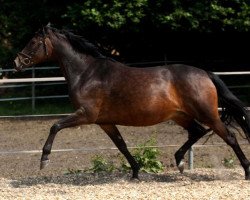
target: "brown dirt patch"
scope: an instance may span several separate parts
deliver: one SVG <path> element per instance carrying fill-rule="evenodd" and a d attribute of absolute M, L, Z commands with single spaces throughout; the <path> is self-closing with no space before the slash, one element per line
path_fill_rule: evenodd
<path fill-rule="evenodd" d="M 237 167 L 238 162 L 229 146 L 215 146 L 217 147 L 195 148 L 194 166 L 196 169 L 191 171 L 187 170 L 183 175 L 179 174 L 175 166 L 174 153 L 180 147 L 171 147 L 161 148 L 161 159 L 166 167 L 164 173 L 159 175 L 141 174 L 141 182 L 132 184 L 129 180 L 129 175 L 120 173 L 97 175 L 92 174 L 64 175 L 68 169 L 85 169 L 90 167 L 92 157 L 96 154 L 102 155 L 108 159 L 113 159 L 115 163 L 119 161 L 117 150 L 86 151 L 68 152 L 54 152 L 50 155 L 51 163 L 47 168 L 41 171 L 39 169 L 39 162 L 41 153 L 27 154 L 0 154 L 0 168 L 1 172 L 0 177 L 0 199 L 22 199 L 25 194 L 25 199 L 136 199 L 245 199 L 250 193 L 248 181 L 244 181 L 243 170 Z M 17 120 L 0 119 L 0 125 L 1 129 L 0 134 L 0 151 L 27 150 L 41 150 L 46 139 L 50 128 L 57 119 L 39 119 Z M 158 145 L 177 145 L 181 146 L 187 138 L 186 132 L 180 127 L 171 122 L 168 122 L 149 127 L 119 127 L 124 138 L 129 146 L 135 146 L 143 143 L 153 137 L 157 139 Z M 94 148 L 101 147 L 115 147 L 107 136 L 98 126 L 92 125 L 78 127 L 62 130 L 57 136 L 52 149 Z M 236 169 L 232 170 L 225 169 L 222 162 L 224 158 L 229 158 L 231 157 L 235 158 L 235 165 Z M 222 139 L 214 135 L 206 144 L 222 143 Z M 243 149 L 248 156 L 250 151 L 248 146 L 244 144 Z M 202 144 L 206 139 L 205 136 L 198 144 Z M 211 169 L 199 169 L 199 168 L 209 167 Z"/>

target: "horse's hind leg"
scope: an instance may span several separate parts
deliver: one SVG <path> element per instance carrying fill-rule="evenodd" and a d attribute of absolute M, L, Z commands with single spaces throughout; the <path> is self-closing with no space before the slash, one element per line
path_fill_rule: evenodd
<path fill-rule="evenodd" d="M 210 126 L 214 131 L 217 134 L 233 149 L 241 164 L 245 171 L 245 178 L 246 180 L 250 180 L 250 163 L 249 161 L 244 154 L 240 147 L 234 134 L 229 131 L 223 123 L 219 120 L 218 121 L 210 125 Z"/>
<path fill-rule="evenodd" d="M 129 163 L 132 169 L 133 173 L 132 178 L 138 179 L 138 173 L 140 168 L 138 163 L 136 162 L 134 158 L 130 153 L 127 148 L 127 146 L 121 135 L 119 131 L 115 125 L 100 125 L 100 127 L 104 130 L 114 143 L 123 155 L 125 156 Z"/>
<path fill-rule="evenodd" d="M 188 131 L 188 139 L 180 149 L 175 153 L 175 157 L 177 166 L 180 172 L 183 173 L 184 169 L 184 161 L 183 163 L 184 156 L 186 153 L 194 143 L 195 143 L 208 132 L 206 129 L 196 122 L 194 121 L 193 121 L 187 126 L 186 130 Z"/>

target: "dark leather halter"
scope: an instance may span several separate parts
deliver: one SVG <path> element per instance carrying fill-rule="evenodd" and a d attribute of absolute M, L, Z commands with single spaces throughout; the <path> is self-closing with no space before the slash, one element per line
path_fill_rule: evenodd
<path fill-rule="evenodd" d="M 32 57 L 33 59 L 32 54 L 33 56 L 36 52 L 31 51 L 30 54 L 31 55 L 25 54 L 27 53 L 21 52 L 17 53 L 18 58 L 20 62 L 22 65 L 19 67 L 23 68 L 21 67 L 26 66 L 30 64 L 33 64 Z M 44 37 L 43 42 L 41 39 L 40 43 L 43 43 L 44 49 L 44 51 L 48 59 L 48 50 L 46 42 L 46 37 L 44 33 Z"/>
<path fill-rule="evenodd" d="M 19 59 L 20 63 L 22 63 L 22 65 L 29 65 L 31 62 L 32 57 L 27 54 L 23 53 L 24 52 L 20 52 L 18 53 L 17 54 L 17 55 Z"/>

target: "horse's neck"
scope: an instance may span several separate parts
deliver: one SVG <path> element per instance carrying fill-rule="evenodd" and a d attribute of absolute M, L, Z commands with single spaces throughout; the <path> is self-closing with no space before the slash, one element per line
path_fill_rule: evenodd
<path fill-rule="evenodd" d="M 60 47 L 58 50 L 55 54 L 56 54 L 56 59 L 58 62 L 66 80 L 68 83 L 69 87 L 73 87 L 78 81 L 80 76 L 86 71 L 93 60 L 94 59 L 90 56 L 82 54 L 77 53 L 71 49 L 72 48 L 65 46 Z"/>

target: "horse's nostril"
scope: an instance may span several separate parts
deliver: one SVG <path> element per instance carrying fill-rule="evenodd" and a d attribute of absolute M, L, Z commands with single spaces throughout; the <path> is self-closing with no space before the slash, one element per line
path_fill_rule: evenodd
<path fill-rule="evenodd" d="M 22 69 L 22 65 L 21 67 L 20 64 L 18 60 L 16 58 L 13 62 L 13 66 L 15 70 L 20 71 Z"/>
<path fill-rule="evenodd" d="M 16 63 L 14 59 L 13 64 L 14 69 L 16 67 Z"/>

